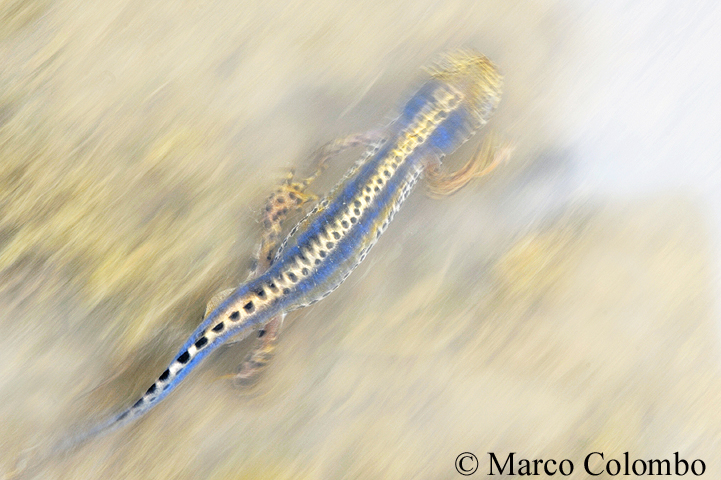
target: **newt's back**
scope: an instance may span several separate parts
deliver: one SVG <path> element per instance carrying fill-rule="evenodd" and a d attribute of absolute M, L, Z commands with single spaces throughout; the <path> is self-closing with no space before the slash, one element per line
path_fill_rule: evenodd
<path fill-rule="evenodd" d="M 426 167 L 438 164 L 443 157 L 451 153 L 467 140 L 475 131 L 486 123 L 500 100 L 502 78 L 492 63 L 484 56 L 468 52 L 457 52 L 430 69 L 431 77 L 406 104 L 397 120 L 389 127 L 384 142 L 371 148 L 349 173 L 291 233 L 279 250 L 275 264 L 268 273 L 281 281 L 287 277 L 292 285 L 286 309 L 298 308 L 318 301 L 337 287 L 365 257 L 392 219 Z"/>

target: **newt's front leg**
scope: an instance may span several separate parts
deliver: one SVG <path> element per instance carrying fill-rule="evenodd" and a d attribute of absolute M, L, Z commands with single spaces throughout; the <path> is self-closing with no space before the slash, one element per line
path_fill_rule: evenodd
<path fill-rule="evenodd" d="M 425 171 L 426 186 L 428 195 L 435 198 L 439 198 L 454 194 L 466 185 L 473 179 L 487 175 L 500 164 L 508 160 L 514 148 L 510 142 L 499 142 L 494 136 L 489 134 L 484 140 L 476 154 L 462 167 L 452 173 L 442 172 L 440 162 L 428 166 Z"/>

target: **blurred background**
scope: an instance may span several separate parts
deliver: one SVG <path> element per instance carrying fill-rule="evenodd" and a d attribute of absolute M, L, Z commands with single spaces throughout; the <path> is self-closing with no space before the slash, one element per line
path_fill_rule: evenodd
<path fill-rule="evenodd" d="M 291 167 L 308 174 L 310 153 L 333 138 L 382 126 L 425 79 L 421 67 L 454 47 L 472 47 L 491 58 L 505 74 L 505 96 L 488 129 L 517 146 L 511 161 L 452 197 L 436 201 L 417 191 L 362 266 L 327 300 L 287 317 L 276 357 L 252 390 L 239 390 L 228 379 L 248 349 L 248 342 L 227 346 L 212 356 L 170 397 L 139 422 L 42 465 L 30 479 L 458 478 L 453 461 L 466 450 L 482 458 L 477 478 L 487 475 L 487 454 L 574 460 L 573 478 L 584 478 L 584 455 L 601 450 L 609 458 L 669 458 L 704 459 L 707 478 L 721 478 L 718 278 L 721 223 L 721 94 L 721 9 L 712 1 L 576 1 L 439 0 L 334 2 L 330 1 L 1 0 L 0 15 L 0 476 L 23 466 L 58 441 L 134 401 L 162 371 L 200 320 L 210 296 L 245 279 L 261 230 L 258 221 L 264 200 Z M 325 193 L 354 160 L 355 152 L 338 157 L 314 189 Z M 480 134 L 445 162 L 451 169 L 465 162 L 481 142 Z"/>

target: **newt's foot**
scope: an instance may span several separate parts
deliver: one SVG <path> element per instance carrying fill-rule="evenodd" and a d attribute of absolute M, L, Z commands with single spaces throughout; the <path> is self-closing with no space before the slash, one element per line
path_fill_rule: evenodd
<path fill-rule="evenodd" d="M 308 186 L 318 174 L 318 171 L 310 177 L 300 182 L 292 182 L 292 171 L 283 184 L 278 187 L 267 199 L 262 218 L 263 232 L 256 256 L 256 261 L 250 273 L 251 278 L 266 271 L 271 265 L 275 251 L 280 242 L 285 220 L 292 215 L 303 211 L 307 204 L 318 200 L 318 196 L 308 190 Z"/>
<path fill-rule="evenodd" d="M 440 165 L 433 165 L 426 168 L 425 176 L 428 196 L 439 198 L 454 194 L 466 185 L 473 179 L 487 175 L 496 168 L 499 164 L 507 161 L 515 148 L 508 142 L 498 142 L 493 135 L 487 135 L 478 151 L 464 166 L 452 173 L 442 172 Z"/>
<path fill-rule="evenodd" d="M 204 319 L 214 310 L 225 300 L 232 294 L 235 289 L 234 288 L 231 288 L 218 292 L 214 295 L 213 295 L 206 305 L 206 309 L 204 315 Z"/>
<path fill-rule="evenodd" d="M 254 386 L 260 376 L 272 359 L 277 346 L 281 326 L 285 315 L 281 314 L 270 320 L 258 333 L 258 343 L 248 354 L 240 366 L 238 372 L 233 378 L 235 385 L 241 388 L 248 388 Z"/>

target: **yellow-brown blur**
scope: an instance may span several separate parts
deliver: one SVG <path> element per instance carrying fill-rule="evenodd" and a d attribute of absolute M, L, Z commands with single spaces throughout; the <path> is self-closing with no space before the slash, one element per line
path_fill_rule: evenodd
<path fill-rule="evenodd" d="M 503 99 L 487 127 L 443 163 L 451 171 L 467 163 L 488 133 L 514 147 L 510 159 L 450 197 L 432 200 L 419 187 L 358 270 L 331 297 L 286 317 L 272 361 L 249 391 L 228 381 L 252 343 L 231 344 L 208 358 L 172 395 L 140 421 L 33 469 L 29 479 L 456 479 L 455 457 L 469 450 L 481 459 L 477 479 L 488 475 L 488 454 L 574 460 L 573 479 L 587 478 L 582 459 L 595 450 L 611 458 L 672 458 L 673 452 L 706 461 L 706 478 L 721 478 L 721 391 L 718 298 L 721 204 L 719 72 L 714 65 L 721 13 L 711 2 L 690 6 L 641 2 L 422 0 L 336 2 L 329 0 L 101 0 L 0 0 L 0 478 L 21 471 L 55 443 L 133 402 L 163 370 L 203 316 L 206 302 L 217 292 L 245 280 L 262 233 L 264 200 L 295 168 L 300 179 L 313 172 L 310 153 L 332 139 L 386 125 L 427 75 L 420 69 L 454 48 L 471 48 L 488 56 L 504 75 Z M 361 148 L 334 158 L 310 189 L 325 194 L 360 154 Z"/>

